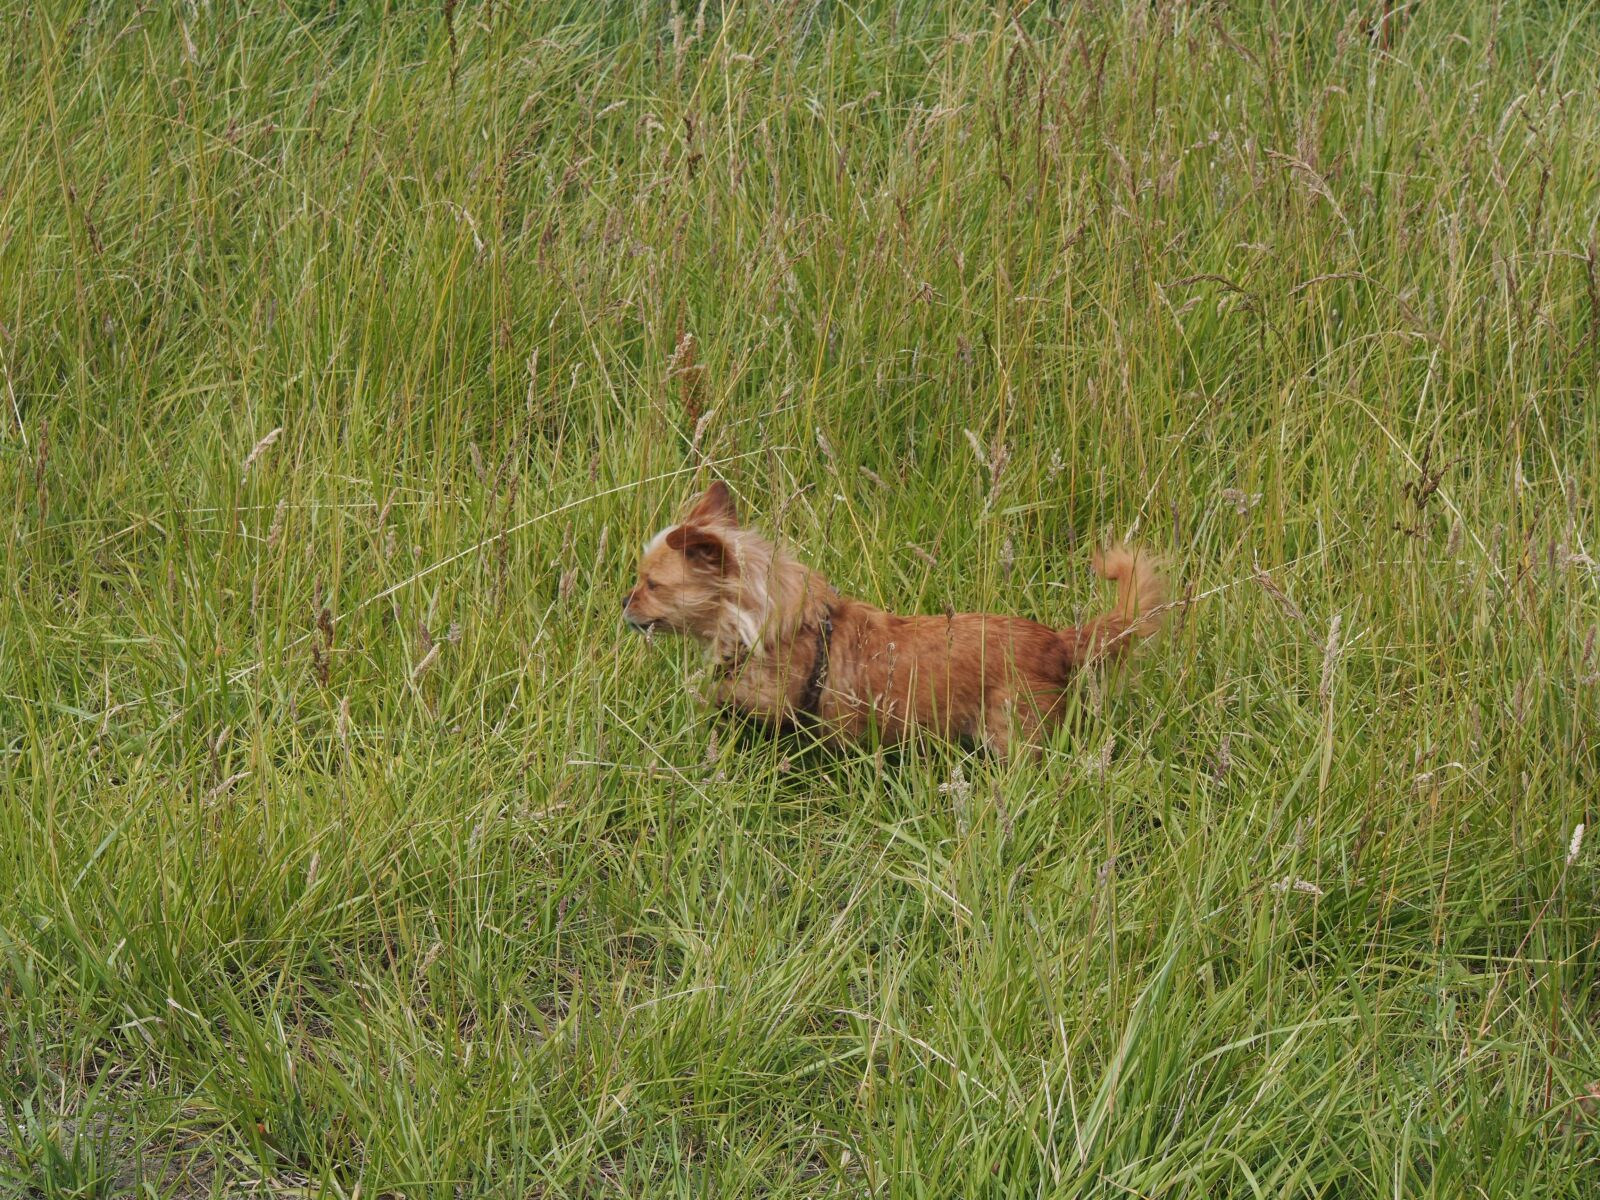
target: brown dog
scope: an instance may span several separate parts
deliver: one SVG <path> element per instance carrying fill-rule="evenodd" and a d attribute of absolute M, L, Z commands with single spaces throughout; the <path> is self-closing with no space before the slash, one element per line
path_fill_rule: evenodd
<path fill-rule="evenodd" d="M 667 629 L 705 643 L 714 662 L 718 702 L 775 723 L 811 726 L 828 738 L 860 737 L 873 729 L 887 741 L 899 741 L 916 725 L 954 739 L 979 739 L 1004 754 L 1060 721 L 1067 684 L 1076 671 L 1123 655 L 1158 626 L 1163 583 L 1152 561 L 1120 548 L 1095 557 L 1096 570 L 1119 586 L 1115 610 L 1082 627 L 1056 630 L 1024 618 L 970 613 L 945 616 L 898 616 L 838 593 L 821 577 L 754 531 L 739 525 L 729 490 L 719 480 L 697 499 L 680 523 L 663 530 L 645 548 L 636 585 L 623 601 L 624 618 L 637 630 Z"/>

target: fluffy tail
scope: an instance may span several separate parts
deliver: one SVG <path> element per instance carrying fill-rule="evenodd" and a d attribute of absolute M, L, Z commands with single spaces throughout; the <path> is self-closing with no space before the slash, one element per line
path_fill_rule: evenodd
<path fill-rule="evenodd" d="M 1096 572 L 1117 585 L 1117 601 L 1112 611 L 1082 627 L 1063 631 L 1062 637 L 1068 643 L 1072 658 L 1080 665 L 1103 659 L 1119 659 L 1131 652 L 1138 643 L 1159 631 L 1164 617 L 1165 584 L 1157 560 L 1147 552 L 1119 546 L 1094 554 L 1093 564 Z"/>

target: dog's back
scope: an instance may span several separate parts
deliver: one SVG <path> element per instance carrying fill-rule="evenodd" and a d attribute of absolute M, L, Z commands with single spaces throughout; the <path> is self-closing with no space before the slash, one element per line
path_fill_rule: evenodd
<path fill-rule="evenodd" d="M 1057 720 L 1066 687 L 1078 670 L 1122 658 L 1159 627 L 1164 584 L 1152 557 L 1119 547 L 1095 558 L 1096 571 L 1119 586 L 1114 609 L 1084 626 L 1058 630 L 1026 618 L 975 612 L 938 616 L 899 616 L 856 601 L 844 600 L 834 614 L 835 633 L 829 684 L 838 723 L 852 736 L 874 728 L 880 735 L 898 739 L 910 725 L 924 725 L 947 736 L 983 739 L 1004 748 L 1018 731 L 1028 738 Z"/>

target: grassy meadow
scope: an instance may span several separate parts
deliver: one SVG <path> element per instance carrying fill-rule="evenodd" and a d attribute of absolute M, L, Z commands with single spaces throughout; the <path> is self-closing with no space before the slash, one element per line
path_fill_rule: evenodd
<path fill-rule="evenodd" d="M 165 3 L 0 0 L 0 1195 L 26 1197 L 1589 1197 L 1600 1189 L 1600 838 L 1582 839 L 1600 788 L 1600 100 L 1600 12 L 1593 3 L 1440 3 L 1383 5 L 901 2 Z M 711 718 L 685 688 L 692 650 L 624 633 L 618 611 L 640 544 L 713 476 L 845 590 L 901 611 L 990 608 L 1071 624 L 1109 603 L 1088 569 L 1094 544 L 1127 535 L 1167 556 L 1182 604 L 1132 680 L 1083 680 L 1072 725 L 1033 763 L 936 744 L 830 753 Z"/>

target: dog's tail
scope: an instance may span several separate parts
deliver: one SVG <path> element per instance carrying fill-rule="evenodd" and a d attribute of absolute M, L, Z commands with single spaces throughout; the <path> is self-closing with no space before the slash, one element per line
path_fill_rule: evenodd
<path fill-rule="evenodd" d="M 1113 610 L 1081 627 L 1064 630 L 1061 635 L 1074 666 L 1081 666 L 1104 660 L 1119 660 L 1129 654 L 1136 645 L 1159 631 L 1165 612 L 1165 584 L 1158 560 L 1148 552 L 1121 546 L 1115 546 L 1094 555 L 1093 563 L 1096 573 L 1117 584 L 1117 599 Z"/>

